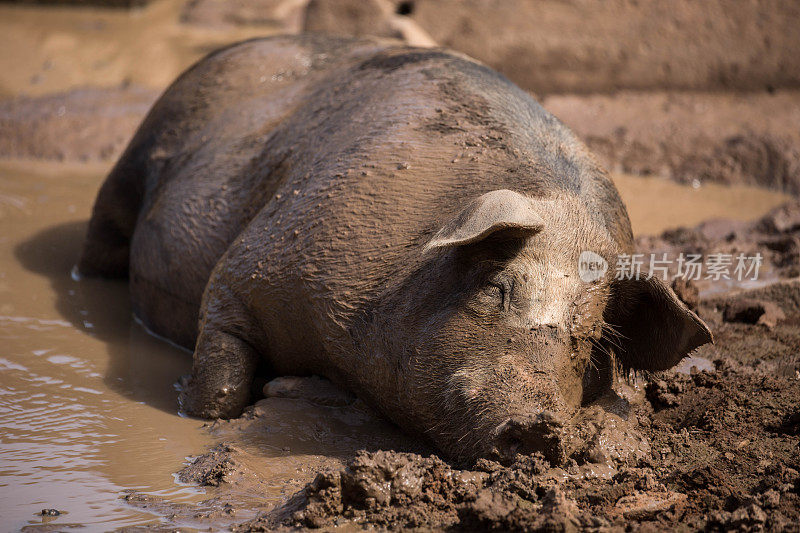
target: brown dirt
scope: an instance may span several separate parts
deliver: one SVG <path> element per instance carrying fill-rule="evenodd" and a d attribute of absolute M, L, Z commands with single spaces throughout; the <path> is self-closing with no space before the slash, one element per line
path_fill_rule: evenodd
<path fill-rule="evenodd" d="M 358 36 L 369 35 L 401 39 L 410 44 L 423 47 L 436 46 L 436 42 L 428 33 L 395 2 L 388 0 L 308 0 L 302 16 L 302 31 L 309 32 L 334 33 L 343 35 Z"/>
<path fill-rule="evenodd" d="M 13 4 L 46 4 L 61 5 L 73 7 L 92 6 L 120 8 L 133 8 L 143 6 L 152 0 L 2 0 L 5 2 Z"/>
<path fill-rule="evenodd" d="M 759 90 L 796 87 L 800 84 L 800 57 L 795 53 L 800 46 L 800 34 L 795 30 L 800 22 L 800 7 L 790 0 L 761 0 L 747 3 L 716 0 L 698 3 L 691 0 L 664 2 L 625 0 L 594 1 L 590 0 L 549 0 L 532 2 L 527 0 L 393 0 L 396 12 L 405 14 L 440 44 L 466 53 L 497 69 L 522 87 L 538 93 L 571 92 L 577 93 L 610 92 L 621 89 L 648 90 L 678 89 L 683 90 Z M 328 1 L 327 5 L 341 5 L 338 17 L 328 16 L 329 25 L 314 24 L 313 29 L 332 32 L 369 33 L 372 29 L 352 22 L 367 17 L 362 11 L 348 9 L 351 2 Z"/>
<path fill-rule="evenodd" d="M 186 24 L 218 28 L 224 28 L 240 26 L 258 26 L 281 32 L 292 33 L 300 32 L 304 10 L 307 0 L 188 0 L 181 9 L 180 21 Z"/>
<path fill-rule="evenodd" d="M 696 93 L 620 93 L 612 96 L 600 95 L 556 95 L 544 98 L 543 105 L 577 133 L 608 168 L 636 174 L 664 176 L 683 183 L 696 181 L 729 184 L 752 184 L 800 195 L 800 100 L 800 91 L 779 91 L 774 93 L 724 94 Z"/>
<path fill-rule="evenodd" d="M 608 93 L 618 90 L 740 90 L 757 91 L 800 87 L 800 58 L 795 52 L 800 46 L 800 8 L 792 0 L 762 0 L 747 2 L 682 0 L 665 3 L 630 0 L 591 1 L 461 0 L 175 0 L 19 0 L 13 4 L 53 3 L 58 16 L 18 17 L 20 10 L 6 11 L 18 24 L 4 28 L 7 48 L 16 52 L 0 62 L 5 68 L 0 75 L 0 92 L 8 88 L 40 91 L 35 87 L 26 87 L 27 78 L 51 78 L 59 91 L 67 88 L 64 83 L 88 76 L 107 86 L 103 79 L 117 83 L 126 77 L 137 83 L 168 84 L 197 52 L 195 46 L 213 41 L 220 44 L 234 35 L 211 34 L 204 30 L 253 29 L 259 33 L 296 32 L 302 29 L 354 35 L 402 36 L 416 43 L 436 43 L 467 53 L 500 71 L 521 86 L 539 93 Z M 143 6 L 128 13 L 99 13 L 91 27 L 74 23 L 75 17 L 59 6 L 92 6 Z M 129 69 L 142 54 L 153 60 L 144 68 Z M 27 74 L 18 80 L 6 78 L 21 72 Z M 44 59 L 51 68 L 39 69 Z"/>
<path fill-rule="evenodd" d="M 161 91 L 190 65 L 212 50 L 240 40 L 287 31 L 264 25 L 223 25 L 215 26 L 181 23 L 181 15 L 187 0 L 153 0 L 145 6 L 133 9 L 111 9 L 83 6 L 52 5 L 48 6 L 20 5 L 0 2 L 0 48 L 6 53 L 0 54 L 0 97 L 39 96 L 87 87 L 114 88 L 128 84 Z"/>
<path fill-rule="evenodd" d="M 655 254 L 657 260 L 666 255 L 667 259 L 673 260 L 669 270 L 670 276 L 677 274 L 677 257 L 681 254 L 701 254 L 706 258 L 713 254 L 724 254 L 752 256 L 760 254 L 763 261 L 756 280 L 750 281 L 750 276 L 745 276 L 745 286 L 757 287 L 782 279 L 790 279 L 800 277 L 800 201 L 794 200 L 771 211 L 760 219 L 751 222 L 720 219 L 706 221 L 692 228 L 681 227 L 665 231 L 657 236 L 641 236 L 636 239 L 638 249 L 647 259 L 645 263 L 649 263 L 650 254 Z M 735 260 L 730 269 L 730 280 L 707 278 L 707 271 L 703 272 L 700 279 L 693 281 L 698 289 L 707 294 L 725 292 L 743 284 L 734 276 Z"/>
<path fill-rule="evenodd" d="M 117 156 L 125 147 L 147 111 L 159 94 L 155 91 L 138 87 L 127 87 L 118 89 L 85 88 L 48 96 L 28 98 L 17 98 L 0 101 L 0 157 L 47 159 L 81 161 L 102 161 Z"/>

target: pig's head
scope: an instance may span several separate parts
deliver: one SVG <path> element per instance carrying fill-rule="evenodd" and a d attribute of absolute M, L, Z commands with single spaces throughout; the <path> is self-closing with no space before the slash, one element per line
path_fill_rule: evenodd
<path fill-rule="evenodd" d="M 425 266 L 414 278 L 414 294 L 395 309 L 403 315 L 397 322 L 406 346 L 402 373 L 410 411 L 402 415 L 450 456 L 467 459 L 488 456 L 510 461 L 516 453 L 541 452 L 553 462 L 563 461 L 565 450 L 560 427 L 582 407 L 611 386 L 611 366 L 618 365 L 624 369 L 661 370 L 671 367 L 697 347 L 712 340 L 707 326 L 659 279 L 616 280 L 614 269 L 617 255 L 631 245 L 617 243 L 577 197 L 533 198 L 507 190 L 496 190 L 476 198 L 455 217 L 441 226 L 424 248 Z M 586 250 L 607 262 L 610 268 L 579 275 L 579 259 Z"/>

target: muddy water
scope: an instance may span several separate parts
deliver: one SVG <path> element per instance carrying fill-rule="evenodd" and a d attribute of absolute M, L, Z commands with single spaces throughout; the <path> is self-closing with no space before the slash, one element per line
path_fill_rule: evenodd
<path fill-rule="evenodd" d="M 189 355 L 149 336 L 130 318 L 126 284 L 92 280 L 76 282 L 69 275 L 81 242 L 92 199 L 105 168 L 74 170 L 50 166 L 23 170 L 13 165 L 0 165 L 0 516 L 5 530 L 43 521 L 33 514 L 46 507 L 69 511 L 57 521 L 84 523 L 98 529 L 151 522 L 158 517 L 120 505 L 119 496 L 124 489 L 138 489 L 180 500 L 198 499 L 199 490 L 175 484 L 172 473 L 182 466 L 186 456 L 203 450 L 210 440 L 197 421 L 176 416 L 175 378 L 190 369 Z"/>
<path fill-rule="evenodd" d="M 190 371 L 190 355 L 148 335 L 131 319 L 125 283 L 70 278 L 70 270 L 77 256 L 94 195 L 107 168 L 57 164 L 0 162 L 0 515 L 3 529 L 14 529 L 44 521 L 34 514 L 47 507 L 67 511 L 56 523 L 82 523 L 90 530 L 106 530 L 131 525 L 158 523 L 160 516 L 123 504 L 119 498 L 129 489 L 162 496 L 172 502 L 195 501 L 207 497 L 200 490 L 178 483 L 173 475 L 190 455 L 202 452 L 218 438 L 231 438 L 223 426 L 210 433 L 199 422 L 177 415 L 175 378 Z M 281 481 L 325 462 L 325 454 L 340 454 L 357 445 L 362 434 L 384 430 L 368 420 L 337 419 L 325 410 L 297 410 L 302 404 L 272 400 L 269 424 L 279 431 L 260 435 L 257 427 L 240 443 L 253 454 L 263 450 L 259 468 L 274 473 L 275 483 L 258 496 L 273 499 L 282 494 Z M 752 219 L 784 200 L 785 196 L 748 189 L 687 188 L 618 175 L 615 179 L 628 204 L 636 232 L 652 232 L 718 215 Z M 352 442 L 331 438 L 331 423 L 341 436 L 350 434 Z"/>
<path fill-rule="evenodd" d="M 622 174 L 613 174 L 613 180 L 625 202 L 635 235 L 656 235 L 664 230 L 681 226 L 692 227 L 706 220 L 718 218 L 741 220 L 753 220 L 764 214 L 777 205 L 789 200 L 791 196 L 745 185 L 733 187 L 710 183 L 697 187 L 683 185 L 664 179 L 652 177 L 641 177 Z"/>
<path fill-rule="evenodd" d="M 242 25 L 210 26 L 181 24 L 180 19 L 185 0 L 154 0 L 145 7 L 131 10 L 99 9 L 95 7 L 0 5 L 0 49 L 7 53 L 0 54 L 0 96 L 40 95 L 82 86 L 113 87 L 128 83 L 162 89 L 174 80 L 176 76 L 192 63 L 213 49 L 236 41 L 277 32 L 279 28 L 271 28 L 267 25 L 251 26 Z"/>

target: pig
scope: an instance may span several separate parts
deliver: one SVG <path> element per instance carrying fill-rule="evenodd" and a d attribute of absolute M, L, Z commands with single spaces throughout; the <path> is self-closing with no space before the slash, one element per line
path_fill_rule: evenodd
<path fill-rule="evenodd" d="M 445 49 L 413 48 L 391 41 L 308 36 L 257 38 L 213 52 L 182 74 L 154 105 L 98 193 L 78 268 L 86 276 L 129 277 L 133 313 L 153 332 L 194 351 L 192 372 L 181 394 L 181 407 L 189 416 L 236 418 L 252 399 L 256 376 L 320 375 L 347 389 L 408 432 L 425 438 L 448 457 L 465 460 L 488 456 L 508 461 L 518 453 L 540 452 L 555 462 L 564 457 L 563 426 L 582 409 L 608 396 L 615 370 L 666 370 L 713 337 L 705 324 L 658 278 L 615 276 L 616 257 L 634 251 L 627 212 L 609 176 L 570 131 L 523 90 L 477 61 Z M 589 252 L 590 276 L 581 276 L 580 257 Z"/>

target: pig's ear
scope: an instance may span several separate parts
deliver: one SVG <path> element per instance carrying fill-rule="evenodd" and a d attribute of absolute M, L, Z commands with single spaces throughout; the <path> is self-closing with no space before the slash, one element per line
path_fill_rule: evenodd
<path fill-rule="evenodd" d="M 611 285 L 612 293 L 603 318 L 611 330 L 609 343 L 623 368 L 656 371 L 665 370 L 673 366 L 697 347 L 713 341 L 712 334 L 704 322 L 681 302 L 670 288 L 657 278 L 646 279 L 614 280 Z"/>
<path fill-rule="evenodd" d="M 523 237 L 537 233 L 542 230 L 544 223 L 541 217 L 535 210 L 535 200 L 509 190 L 502 189 L 485 193 L 468 204 L 458 215 L 443 226 L 425 247 L 425 251 L 436 248 L 461 246 L 481 241 L 491 236 L 501 236 L 507 238 Z"/>

